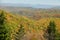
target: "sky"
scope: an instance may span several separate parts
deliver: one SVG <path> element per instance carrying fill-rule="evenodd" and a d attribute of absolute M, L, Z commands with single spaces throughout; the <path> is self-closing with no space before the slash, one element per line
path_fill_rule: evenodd
<path fill-rule="evenodd" d="M 32 4 L 30 5 L 34 4 L 33 5 L 37 4 L 46 5 L 60 5 L 60 0 L 0 0 L 0 3 L 8 3 L 19 4 Z"/>

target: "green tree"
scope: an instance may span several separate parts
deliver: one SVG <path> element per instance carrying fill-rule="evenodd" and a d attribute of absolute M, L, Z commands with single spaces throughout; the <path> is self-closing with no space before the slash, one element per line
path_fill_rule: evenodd
<path fill-rule="evenodd" d="M 55 36 L 56 30 L 56 26 L 54 22 L 55 21 L 50 21 L 50 22 L 47 29 L 47 33 L 49 36 L 48 35 L 48 40 L 55 40 Z"/>
<path fill-rule="evenodd" d="M 24 31 L 24 27 L 21 23 L 20 28 L 16 34 L 15 33 L 15 37 L 16 39 L 14 40 L 21 40 L 21 37 L 22 39 L 25 33 Z"/>
<path fill-rule="evenodd" d="M 0 40 L 9 40 L 8 35 L 9 37 L 8 32 L 8 31 L 5 25 L 5 16 L 3 10 L 0 14 Z"/>

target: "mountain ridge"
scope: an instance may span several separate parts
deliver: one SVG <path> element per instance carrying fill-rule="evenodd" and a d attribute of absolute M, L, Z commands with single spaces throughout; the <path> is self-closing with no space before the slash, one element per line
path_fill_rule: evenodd
<path fill-rule="evenodd" d="M 7 6 L 18 7 L 26 7 L 37 8 L 50 8 L 57 7 L 59 6 L 53 5 L 47 5 L 35 4 L 18 4 L 6 3 L 1 3 L 0 6 Z"/>

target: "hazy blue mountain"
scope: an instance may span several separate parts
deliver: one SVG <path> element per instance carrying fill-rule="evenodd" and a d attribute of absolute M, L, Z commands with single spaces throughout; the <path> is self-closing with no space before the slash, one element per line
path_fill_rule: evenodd
<path fill-rule="evenodd" d="M 8 6 L 19 7 L 26 7 L 37 8 L 48 8 L 57 7 L 52 5 L 47 5 L 35 4 L 17 4 L 5 3 L 0 3 L 0 6 Z"/>

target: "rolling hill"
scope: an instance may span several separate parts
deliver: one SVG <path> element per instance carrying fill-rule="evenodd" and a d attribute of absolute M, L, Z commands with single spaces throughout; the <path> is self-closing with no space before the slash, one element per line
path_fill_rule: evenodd
<path fill-rule="evenodd" d="M 25 16 L 31 19 L 38 20 L 42 18 L 51 17 L 59 18 L 58 17 L 60 18 L 60 11 L 59 7 L 52 8 L 48 9 L 37 8 L 25 7 L 20 7 L 8 6 L 0 6 L 0 9 L 2 9 L 6 11 L 14 14 L 18 14 L 24 16 Z"/>
<path fill-rule="evenodd" d="M 46 17 L 48 18 L 44 17 L 46 18 L 42 17 L 41 19 L 37 20 L 33 20 L 25 16 L 21 16 L 17 14 L 18 15 L 14 14 L 0 10 L 0 20 L 1 21 L 1 18 L 3 20 L 4 19 L 3 23 L 4 22 L 4 24 L 2 24 L 3 27 L 7 27 L 6 28 L 8 31 L 7 35 L 8 33 L 9 35 L 7 40 L 10 38 L 10 40 L 47 40 L 47 38 L 44 38 L 47 36 L 48 37 L 47 35 L 49 34 L 46 35 L 46 32 L 50 21 L 54 21 L 56 26 L 56 33 L 57 37 L 56 38 L 60 38 L 60 18 L 58 16 L 57 18 L 53 17 Z M 2 22 L 0 22 L 0 26 L 1 26 L 1 23 Z M 1 17 L 1 15 L 2 15 L 2 16 Z M 2 28 L 0 28 L 0 29 L 1 29 Z M 1 32 L 1 31 L 0 30 L 0 32 Z M 45 36 L 44 37 L 44 35 L 45 35 Z M 58 39 L 58 40 L 59 40 L 60 39 Z"/>

